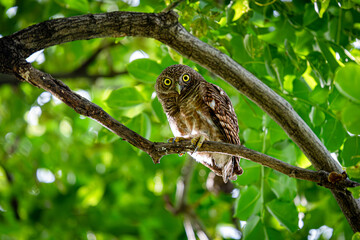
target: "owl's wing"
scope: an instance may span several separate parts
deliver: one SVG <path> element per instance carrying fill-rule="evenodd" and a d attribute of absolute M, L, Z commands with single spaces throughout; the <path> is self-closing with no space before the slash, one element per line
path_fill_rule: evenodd
<path fill-rule="evenodd" d="M 204 83 L 202 87 L 203 93 L 203 99 L 206 104 L 210 107 L 212 111 L 211 113 L 212 119 L 218 127 L 228 143 L 236 144 L 240 144 L 240 140 L 238 134 L 239 130 L 237 118 L 233 107 L 229 97 L 221 88 L 213 84 L 206 82 L 202 82 Z"/>

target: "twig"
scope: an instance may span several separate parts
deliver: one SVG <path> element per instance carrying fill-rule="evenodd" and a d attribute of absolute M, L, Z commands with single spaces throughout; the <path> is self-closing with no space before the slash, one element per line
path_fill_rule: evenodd
<path fill-rule="evenodd" d="M 175 1 L 174 1 L 170 4 L 163 10 L 161 11 L 164 12 L 168 12 L 176 8 L 183 0 L 177 0 Z"/>
<path fill-rule="evenodd" d="M 154 163 L 159 163 L 161 158 L 166 155 L 177 153 L 193 151 L 193 146 L 190 140 L 172 143 L 151 142 L 125 126 L 113 118 L 100 107 L 70 90 L 70 88 L 62 82 L 54 78 L 50 75 L 42 72 L 32 67 L 32 65 L 26 62 L 22 62 L 19 67 L 15 69 L 17 76 L 26 81 L 49 92 L 61 100 L 80 114 L 92 118 L 134 146 L 148 153 Z M 354 187 L 360 184 L 352 181 L 347 178 L 337 182 L 335 184 L 327 179 L 329 173 L 323 172 L 320 174 L 316 171 L 309 170 L 294 166 L 264 154 L 247 148 L 242 146 L 225 143 L 206 141 L 198 151 L 205 152 L 217 152 L 240 157 L 259 163 L 287 175 L 291 177 L 315 182 L 320 184 L 325 187 L 342 191 L 348 187 Z"/>
<path fill-rule="evenodd" d="M 189 187 L 192 177 L 193 169 L 194 165 L 194 161 L 188 158 L 182 169 L 182 173 L 177 183 L 175 204 L 171 203 L 169 196 L 164 196 L 165 204 L 166 202 L 166 207 L 171 213 L 175 215 L 182 214 L 184 215 L 184 226 L 188 239 L 196 240 L 195 233 L 200 240 L 206 240 L 211 239 L 202 223 L 198 218 L 195 212 L 196 206 L 187 204 L 187 196 Z"/>
<path fill-rule="evenodd" d="M 188 32 L 178 21 L 178 15 L 172 11 L 157 14 L 151 13 L 121 12 L 113 12 L 98 14 L 91 14 L 50 20 L 29 27 L 11 35 L 0 38 L 0 73 L 15 74 L 20 78 L 25 78 L 30 84 L 34 80 L 25 75 L 19 75 L 23 62 L 31 54 L 42 49 L 70 41 L 109 37 L 133 36 L 154 38 L 174 49 L 182 55 L 199 64 L 221 77 L 253 101 L 281 126 L 288 135 L 299 147 L 311 162 L 316 169 L 340 174 L 342 170 L 341 165 L 331 157 L 330 153 L 316 135 L 294 110 L 291 105 L 252 74 L 229 57 L 213 47 L 203 42 Z M 332 188 L 333 194 L 354 232 L 360 231 L 360 202 L 348 193 L 338 192 Z M 95 112 L 106 115 L 95 116 L 88 111 L 89 105 L 82 101 L 79 112 L 92 117 L 111 129 L 119 128 L 125 129 L 121 123 L 111 121 L 109 115 L 100 111 Z M 147 151 L 155 160 L 159 160 L 161 156 L 150 150 L 149 146 L 155 145 L 146 139 L 138 142 L 143 145 L 138 147 Z M 123 138 L 132 143 L 136 143 L 138 137 L 131 134 Z M 68 105 L 73 104 L 65 99 L 69 96 L 62 96 L 61 91 L 57 93 Z M 27 70 L 26 74 L 31 74 Z M 43 77 L 44 73 L 39 75 Z"/>

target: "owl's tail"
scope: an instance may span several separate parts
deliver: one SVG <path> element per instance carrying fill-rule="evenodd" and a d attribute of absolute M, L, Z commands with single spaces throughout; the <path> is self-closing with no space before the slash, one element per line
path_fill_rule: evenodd
<path fill-rule="evenodd" d="M 235 180 L 237 179 L 237 175 L 241 175 L 243 173 L 243 169 L 240 167 L 239 162 L 240 158 L 238 157 L 233 156 L 231 161 L 230 161 L 226 164 L 222 170 L 222 175 L 224 183 L 227 183 L 229 179 L 234 181 Z"/>
<path fill-rule="evenodd" d="M 240 159 L 241 158 L 237 157 L 233 156 L 232 158 L 234 169 L 234 173 L 237 175 L 241 175 L 243 174 L 243 170 L 240 165 L 239 163 Z"/>

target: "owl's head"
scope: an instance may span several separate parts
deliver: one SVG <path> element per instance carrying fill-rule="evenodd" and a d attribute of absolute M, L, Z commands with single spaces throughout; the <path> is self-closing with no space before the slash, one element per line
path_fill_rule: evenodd
<path fill-rule="evenodd" d="M 155 87 L 157 94 L 161 94 L 170 96 L 174 96 L 176 97 L 185 92 L 190 90 L 194 86 L 200 82 L 203 78 L 200 74 L 191 68 L 185 65 L 177 64 L 179 65 L 173 65 L 168 67 L 164 69 L 157 79 Z"/>

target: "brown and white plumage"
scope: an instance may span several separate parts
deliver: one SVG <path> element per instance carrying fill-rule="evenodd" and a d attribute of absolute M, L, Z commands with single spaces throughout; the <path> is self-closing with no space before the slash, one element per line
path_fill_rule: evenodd
<path fill-rule="evenodd" d="M 230 100 L 226 93 L 219 87 L 206 81 L 200 74 L 188 66 L 182 65 L 174 65 L 165 69 L 158 77 L 155 88 L 158 98 L 161 103 L 166 114 L 172 131 L 175 137 L 194 138 L 204 136 L 205 140 L 218 141 L 235 144 L 241 144 L 238 135 L 239 129 L 236 115 Z M 225 183 L 228 179 L 235 180 L 237 175 L 241 175 L 243 171 L 239 164 L 239 157 L 216 153 L 195 152 L 190 155 L 217 174 L 223 177 Z"/>

